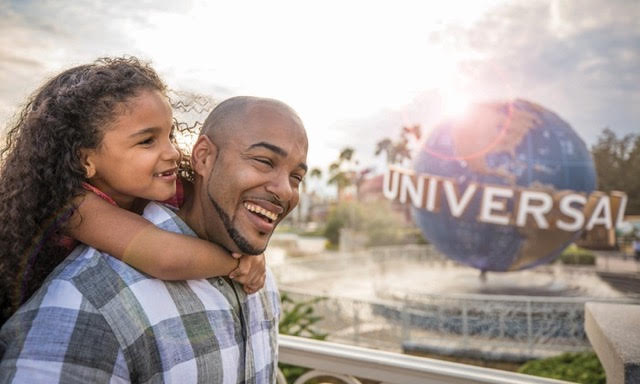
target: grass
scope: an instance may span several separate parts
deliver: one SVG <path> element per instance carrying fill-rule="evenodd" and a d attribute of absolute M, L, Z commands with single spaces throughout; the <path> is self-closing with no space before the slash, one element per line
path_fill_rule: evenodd
<path fill-rule="evenodd" d="M 596 354 L 592 352 L 579 352 L 577 353 L 567 353 L 551 358 L 530 361 L 521 366 L 518 370 L 518 372 L 531 375 L 539 376 L 585 384 L 606 384 L 605 372 Z"/>

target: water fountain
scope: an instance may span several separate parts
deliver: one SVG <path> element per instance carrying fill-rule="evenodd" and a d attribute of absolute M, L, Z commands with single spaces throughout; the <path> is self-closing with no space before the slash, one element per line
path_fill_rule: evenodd
<path fill-rule="evenodd" d="M 584 302 L 591 301 L 622 302 L 640 302 L 640 297 L 619 292 L 597 276 L 594 267 L 571 267 L 557 263 L 511 273 L 488 272 L 483 280 L 478 270 L 448 259 L 430 245 L 376 248 L 350 253 L 317 255 L 283 262 L 272 267 L 282 291 L 302 299 L 321 296 L 327 298 L 316 306 L 324 319 L 319 325 L 335 340 L 395 350 L 418 351 L 422 353 L 461 355 L 489 359 L 521 361 L 531 358 L 549 356 L 564 351 L 579 351 L 590 347 L 584 333 Z"/>

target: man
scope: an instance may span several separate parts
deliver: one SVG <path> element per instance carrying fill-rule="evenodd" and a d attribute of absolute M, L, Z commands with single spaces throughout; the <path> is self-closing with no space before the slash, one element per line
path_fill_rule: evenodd
<path fill-rule="evenodd" d="M 240 285 L 226 278 L 172 282 L 151 279 L 113 257 L 106 257 L 93 248 L 78 247 L 50 277 L 39 291 L 5 324 L 0 334 L 5 350 L 0 367 L 0 382 L 34 383 L 155 382 L 196 383 L 274 383 L 277 358 L 277 323 L 280 309 L 277 289 L 269 270 L 264 287 L 259 293 L 247 296 Z M 289 107 L 275 100 L 239 96 L 221 103 L 208 117 L 192 152 L 192 165 L 195 176 L 193 190 L 177 214 L 165 206 L 152 202 L 145 208 L 144 217 L 163 229 L 194 235 L 218 243 L 230 251 L 246 254 L 262 254 L 276 226 L 298 203 L 298 186 L 306 172 L 307 138 L 301 121 Z"/>

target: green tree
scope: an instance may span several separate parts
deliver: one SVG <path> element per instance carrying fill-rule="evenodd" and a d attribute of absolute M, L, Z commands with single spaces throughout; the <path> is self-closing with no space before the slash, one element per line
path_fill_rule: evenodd
<path fill-rule="evenodd" d="M 412 159 L 412 147 L 414 147 L 421 138 L 421 128 L 419 124 L 409 126 L 403 126 L 400 132 L 398 139 L 394 141 L 389 138 L 385 138 L 377 143 L 375 151 L 375 155 L 378 156 L 385 153 L 387 164 L 404 164 Z M 410 217 L 410 207 L 407 203 L 403 209 L 406 217 Z"/>
<path fill-rule="evenodd" d="M 384 153 L 388 164 L 401 164 L 412 158 L 411 147 L 410 143 L 419 141 L 421 134 L 421 130 L 420 125 L 415 125 L 402 127 L 399 138 L 395 141 L 389 138 L 385 138 L 378 142 L 376 145 L 375 155 L 378 156 Z"/>
<path fill-rule="evenodd" d="M 355 176 L 354 163 L 354 156 L 355 150 L 350 147 L 344 147 L 341 151 L 337 160 L 329 165 L 329 177 L 328 184 L 336 186 L 338 199 L 340 202 L 343 198 L 344 190 L 346 188 L 354 183 Z"/>
<path fill-rule="evenodd" d="M 390 202 L 385 200 L 370 202 L 343 202 L 333 207 L 328 216 L 324 234 L 329 243 L 330 247 L 337 247 L 340 240 L 340 229 L 349 228 L 366 235 L 366 245 L 371 246 L 416 243 L 424 242 L 418 228 L 405 222 L 400 215 L 392 210 Z"/>
<path fill-rule="evenodd" d="M 349 147 L 346 147 L 340 152 L 339 156 L 339 160 L 348 162 L 351 161 L 354 155 L 355 151 L 353 148 Z"/>
<path fill-rule="evenodd" d="M 309 175 L 310 178 L 320 179 L 322 176 L 322 170 L 319 168 L 315 167 L 311 169 Z"/>
<path fill-rule="evenodd" d="M 318 186 L 318 182 L 322 179 L 323 174 L 321 169 L 316 167 L 312 167 L 309 171 L 303 182 L 306 185 L 304 191 L 310 191 L 312 194 L 316 192 Z"/>
<path fill-rule="evenodd" d="M 335 248 L 338 246 L 340 238 L 340 230 L 343 228 L 350 228 L 356 230 L 362 230 L 363 218 L 364 214 L 361 210 L 359 205 L 352 202 L 342 202 L 331 209 L 328 216 L 324 231 L 324 235 L 327 239 L 331 248 Z"/>
<path fill-rule="evenodd" d="M 627 134 L 619 139 L 611 129 L 605 128 L 600 135 L 596 144 L 592 146 L 591 152 L 595 163 L 598 181 L 598 189 L 607 192 L 614 190 L 622 191 L 626 193 L 629 199 L 627 205 L 626 214 L 640 214 L 640 177 L 636 176 L 640 174 L 640 135 Z"/>

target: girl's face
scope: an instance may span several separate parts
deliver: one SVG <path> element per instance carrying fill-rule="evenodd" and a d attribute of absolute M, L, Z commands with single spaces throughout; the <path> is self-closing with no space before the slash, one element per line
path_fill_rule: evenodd
<path fill-rule="evenodd" d="M 121 208 L 130 209 L 136 198 L 161 201 L 171 198 L 176 193 L 177 163 L 180 154 L 172 144 L 170 138 L 173 123 L 171 107 L 163 94 L 155 90 L 143 90 L 122 105 L 116 107 L 116 116 L 113 122 L 107 124 L 101 144 L 95 149 L 85 151 L 85 165 L 89 181 L 116 201 Z"/>

